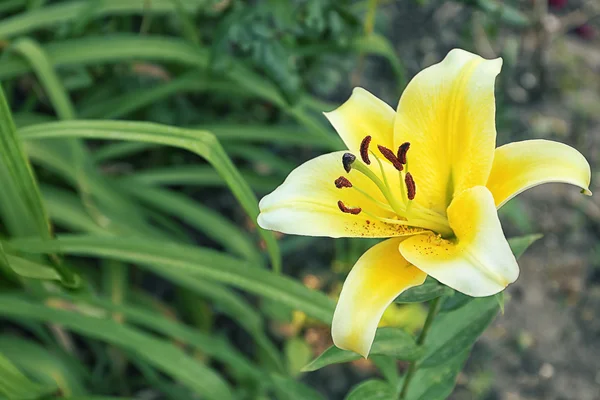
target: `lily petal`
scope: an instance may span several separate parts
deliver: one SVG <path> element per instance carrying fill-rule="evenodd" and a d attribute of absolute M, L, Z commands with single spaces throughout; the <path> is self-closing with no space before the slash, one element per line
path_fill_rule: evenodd
<path fill-rule="evenodd" d="M 377 149 L 377 144 L 390 148 L 393 146 L 393 133 L 394 121 L 396 113 L 390 106 L 363 88 L 358 87 L 353 89 L 352 95 L 346 102 L 336 109 L 330 112 L 324 114 L 328 119 L 344 142 L 349 150 L 358 153 L 360 146 L 362 140 L 369 134 L 372 138 L 371 149 Z"/>
<path fill-rule="evenodd" d="M 449 223 L 457 238 L 453 240 L 446 240 L 433 234 L 428 234 L 411 237 L 400 243 L 400 253 L 412 264 L 446 285 L 469 296 L 480 297 L 492 295 L 499 292 L 517 279 L 519 272 L 517 263 L 502 230 L 492 195 L 488 189 L 481 185 L 464 191 L 457 195 L 448 209 Z"/>
<path fill-rule="evenodd" d="M 454 195 L 468 188 L 486 184 L 492 165 L 496 138 L 494 86 L 495 78 L 501 69 L 502 59 L 486 60 L 477 55 L 458 49 L 451 50 L 443 61 L 423 70 L 412 79 L 401 97 L 395 122 L 395 147 L 407 141 L 412 145 L 408 154 L 409 168 L 418 188 L 416 202 L 443 215 Z"/>
<path fill-rule="evenodd" d="M 343 151 L 323 155 L 310 160 L 293 170 L 281 186 L 261 200 L 259 204 L 260 212 L 257 222 L 263 228 L 289 234 L 312 236 L 347 237 L 388 237 L 410 235 L 422 232 L 422 230 L 401 225 L 385 223 L 372 218 L 367 213 L 385 218 L 393 217 L 392 213 L 366 197 L 353 188 L 336 188 L 334 181 L 341 176 L 346 176 L 354 186 L 369 194 L 374 200 L 384 203 L 385 199 L 375 184 L 353 168 L 350 173 L 346 173 L 342 165 Z M 343 213 L 338 206 L 339 199 L 348 207 L 360 207 L 363 211 L 357 215 Z"/>
<path fill-rule="evenodd" d="M 592 195 L 589 186 L 591 178 L 590 165 L 582 154 L 570 146 L 557 142 L 545 140 L 526 140 L 505 145 L 496 149 L 492 169 L 487 184 L 488 189 L 492 192 L 497 209 L 499 208 L 512 198 L 527 189 L 543 183 L 554 182 L 569 183 L 580 187 L 586 195 Z"/>
<path fill-rule="evenodd" d="M 404 238 L 392 238 L 384 241 L 374 246 L 362 255 L 353 268 L 345 281 L 332 321 L 332 337 L 335 345 L 341 349 L 350 350 L 367 357 L 374 339 L 377 327 L 384 312 L 396 297 L 408 288 L 422 284 L 425 280 L 426 274 L 409 263 L 402 257 L 398 250 L 398 246 Z"/>

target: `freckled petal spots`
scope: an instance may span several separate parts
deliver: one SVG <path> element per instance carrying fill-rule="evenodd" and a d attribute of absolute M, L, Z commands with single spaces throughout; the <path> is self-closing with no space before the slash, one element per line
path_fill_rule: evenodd
<path fill-rule="evenodd" d="M 373 341 L 377 327 L 385 310 L 398 295 L 408 288 L 422 284 L 425 280 L 426 274 L 408 263 L 399 253 L 398 247 L 403 238 L 392 238 L 384 241 L 374 246 L 362 255 L 355 265 L 345 281 L 334 315 L 332 325 L 332 335 L 335 345 L 341 349 L 350 350 L 367 357 Z"/>
<path fill-rule="evenodd" d="M 459 193 L 448 209 L 449 222 L 457 238 L 453 241 L 445 240 L 433 234 L 426 234 L 411 237 L 400 243 L 400 252 L 409 262 L 441 282 L 454 289 L 470 296 L 479 297 L 492 295 L 499 292 L 518 278 L 519 268 L 502 230 L 492 195 L 486 187 L 478 186 Z"/>
<path fill-rule="evenodd" d="M 444 214 L 454 195 L 473 186 L 485 185 L 492 165 L 496 138 L 494 86 L 495 78 L 500 71 L 502 59 L 488 60 L 460 49 L 453 49 L 442 62 L 423 70 L 412 79 L 400 99 L 394 130 L 394 141 L 396 147 L 405 142 L 411 142 L 408 157 L 409 168 L 418 188 L 416 199 L 418 203 L 439 213 Z"/>
<path fill-rule="evenodd" d="M 262 199 L 259 204 L 260 212 L 257 223 L 263 228 L 289 234 L 312 236 L 345 237 L 388 237 L 410 235 L 421 232 L 423 230 L 378 221 L 368 216 L 367 212 L 380 217 L 389 218 L 394 214 L 384 209 L 354 189 L 354 186 L 360 188 L 376 200 L 385 203 L 385 199 L 375 184 L 355 169 L 347 174 L 342 165 L 342 156 L 345 152 L 336 152 L 317 157 L 296 168 L 276 190 Z M 360 207 L 363 211 L 357 215 L 341 212 L 338 203 L 340 199 L 347 208 Z M 353 188 L 336 188 L 335 180 L 344 175 L 352 183 Z"/>
<path fill-rule="evenodd" d="M 329 120 L 348 148 L 358 156 L 361 142 L 365 137 L 370 135 L 372 139 L 369 147 L 371 151 L 377 152 L 377 145 L 381 145 L 387 147 L 392 147 L 393 143 L 393 130 L 395 114 L 394 109 L 363 88 L 358 87 L 353 90 L 351 97 L 343 104 L 338 108 L 330 112 L 324 114 Z"/>
<path fill-rule="evenodd" d="M 528 140 L 509 144 L 496 148 L 492 170 L 487 183 L 488 188 L 494 196 L 495 203 L 498 208 L 518 194 L 529 188 L 543 183 L 554 182 L 569 183 L 580 187 L 586 194 L 591 195 L 589 188 L 591 176 L 590 167 L 584 156 L 572 147 L 561 143 L 544 140 Z"/>

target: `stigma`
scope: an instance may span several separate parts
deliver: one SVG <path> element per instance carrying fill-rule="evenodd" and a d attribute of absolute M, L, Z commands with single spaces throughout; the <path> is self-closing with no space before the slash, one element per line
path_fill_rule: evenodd
<path fill-rule="evenodd" d="M 348 174 L 350 172 L 352 168 L 352 164 L 355 162 L 356 158 L 352 153 L 344 153 L 342 157 L 342 163 L 345 170 Z"/>

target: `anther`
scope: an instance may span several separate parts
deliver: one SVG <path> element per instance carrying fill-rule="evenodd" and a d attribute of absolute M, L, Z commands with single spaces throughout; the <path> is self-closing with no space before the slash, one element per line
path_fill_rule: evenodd
<path fill-rule="evenodd" d="M 353 154 L 349 153 L 344 153 L 342 157 L 342 161 L 345 171 L 349 173 L 351 171 L 352 165 L 356 159 L 356 158 Z"/>
<path fill-rule="evenodd" d="M 399 146 L 397 154 L 397 157 L 402 164 L 406 164 L 407 162 L 407 153 L 410 147 L 410 142 L 406 142 Z"/>
<path fill-rule="evenodd" d="M 409 171 L 407 172 L 405 176 L 405 182 L 407 190 L 407 196 L 409 200 L 413 200 L 415 198 L 416 192 L 416 186 L 413 178 Z"/>
<path fill-rule="evenodd" d="M 361 158 L 365 164 L 370 165 L 371 161 L 370 161 L 368 153 L 369 147 L 372 137 L 368 135 L 361 141 L 360 148 L 360 152 Z"/>
<path fill-rule="evenodd" d="M 343 176 L 341 176 L 334 181 L 335 185 L 338 189 L 345 188 L 350 188 L 352 187 L 352 183 L 345 177 Z"/>
<path fill-rule="evenodd" d="M 339 208 L 342 212 L 351 214 L 356 215 L 357 215 L 363 210 L 359 207 L 349 207 L 345 206 L 343 202 L 341 200 L 337 202 L 337 204 Z"/>
<path fill-rule="evenodd" d="M 403 166 L 399 159 L 396 156 L 391 150 L 383 146 L 379 145 L 378 144 L 378 148 L 381 153 L 398 171 L 402 171 L 403 170 Z"/>

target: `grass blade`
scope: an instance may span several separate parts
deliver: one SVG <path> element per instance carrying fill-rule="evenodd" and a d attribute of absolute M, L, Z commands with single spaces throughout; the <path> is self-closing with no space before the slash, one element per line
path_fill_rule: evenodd
<path fill-rule="evenodd" d="M 44 253 L 59 252 L 65 254 L 108 258 L 145 265 L 159 265 L 166 271 L 177 271 L 191 276 L 213 280 L 237 287 L 262 297 L 272 299 L 291 308 L 303 311 L 310 316 L 330 324 L 334 308 L 334 302 L 323 294 L 307 288 L 295 280 L 261 268 L 255 268 L 240 260 L 212 250 L 163 242 L 150 239 L 100 237 L 81 235 L 66 235 L 54 240 L 18 239 L 10 242 L 10 247 L 16 250 L 34 253 Z"/>
<path fill-rule="evenodd" d="M 151 123 L 111 121 L 65 121 L 31 126 L 21 129 L 19 133 L 23 139 L 27 140 L 55 138 L 73 138 L 114 139 L 155 143 L 182 148 L 193 152 L 206 160 L 214 167 L 224 180 L 252 221 L 256 221 L 259 211 L 256 197 L 227 155 L 214 135 L 209 132 L 177 128 Z M 281 266 L 280 255 L 277 243 L 274 236 L 271 232 L 258 228 L 259 233 L 266 244 L 274 270 L 279 271 Z"/>
<path fill-rule="evenodd" d="M 9 318 L 19 319 L 23 318 L 59 324 L 69 330 L 85 336 L 106 342 L 132 352 L 161 371 L 178 380 L 199 394 L 209 399 L 219 400 L 232 398 L 231 392 L 224 380 L 211 370 L 187 355 L 180 349 L 172 344 L 143 333 L 136 329 L 119 324 L 109 319 L 86 316 L 70 311 L 56 309 L 13 297 L 3 296 L 0 302 L 0 315 Z"/>

